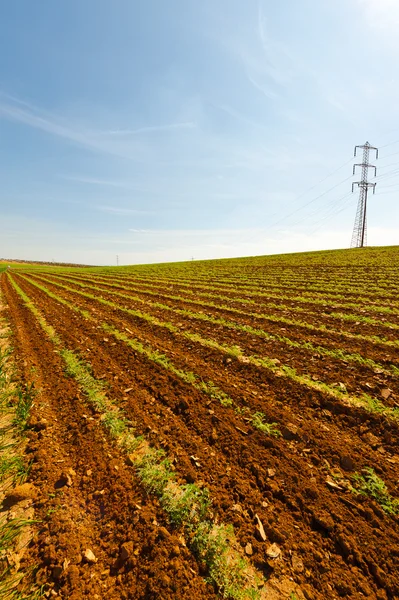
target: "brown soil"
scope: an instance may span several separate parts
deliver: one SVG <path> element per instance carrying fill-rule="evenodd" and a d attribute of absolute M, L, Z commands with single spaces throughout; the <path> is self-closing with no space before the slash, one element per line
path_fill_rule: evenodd
<path fill-rule="evenodd" d="M 252 354 L 273 358 L 296 369 L 300 373 L 332 385 L 344 384 L 348 392 L 359 395 L 365 393 L 380 397 L 381 390 L 388 388 L 392 391 L 386 404 L 391 405 L 399 401 L 399 380 L 390 369 L 391 364 L 399 367 L 399 348 L 382 348 L 377 344 L 345 340 L 343 345 L 339 335 L 333 336 L 321 333 L 314 334 L 289 327 L 267 326 L 253 319 L 247 319 L 241 323 L 263 330 L 269 334 L 282 335 L 295 342 L 304 343 L 311 341 L 315 347 L 319 345 L 332 351 L 344 348 L 346 353 L 361 354 L 364 358 L 368 358 L 387 369 L 387 373 L 376 373 L 374 368 L 356 362 L 344 361 L 339 358 L 327 357 L 320 352 L 306 348 L 296 349 L 276 340 L 269 340 L 241 331 L 236 331 L 222 325 L 218 325 L 140 303 L 119 298 L 104 290 L 101 297 L 139 311 L 148 313 L 165 322 L 170 322 L 179 327 L 231 346 L 238 345 L 248 355 Z M 45 282 L 45 286 L 74 303 L 87 309 L 100 310 L 110 315 L 112 320 L 120 318 L 136 326 L 138 336 L 154 334 L 157 328 L 141 319 L 130 316 L 120 311 L 115 311 L 82 296 L 62 289 Z M 206 311 L 214 317 L 222 316 L 231 322 L 240 322 L 236 315 L 221 315 Z M 167 330 L 158 327 L 157 337 L 171 337 Z M 95 291 L 88 288 L 83 291 L 96 295 Z M 186 342 L 186 347 L 191 351 L 192 343 Z M 37 294 L 32 286 L 29 290 Z M 202 349 L 202 354 L 209 351 Z M 179 343 L 184 344 L 180 337 Z M 82 291 L 80 287 L 77 292 Z"/>
<path fill-rule="evenodd" d="M 399 599 L 399 527 L 397 517 L 388 516 L 369 498 L 352 494 L 348 488 L 353 472 L 372 465 L 395 496 L 399 472 L 397 457 L 398 426 L 380 415 L 371 415 L 250 365 L 226 360 L 225 354 L 190 343 L 162 329 L 55 287 L 54 292 L 82 307 L 90 309 L 98 324 L 88 321 L 18 277 L 18 282 L 70 349 L 78 352 L 92 364 L 94 376 L 107 380 L 109 393 L 154 445 L 164 448 L 176 458 L 176 470 L 183 481 L 202 481 L 210 490 L 216 514 L 221 521 L 233 524 L 242 547 L 252 544 L 254 565 L 276 582 L 291 578 L 298 583 L 307 599 L 342 598 Z M 200 577 L 198 564 L 180 542 L 179 533 L 170 529 L 156 502 L 148 498 L 114 446 L 107 441 L 98 425 L 98 416 L 89 410 L 74 383 L 64 377 L 59 357 L 15 292 L 4 275 L 1 282 L 8 302 L 22 368 L 28 379 L 33 365 L 36 388 L 42 389 L 34 414 L 29 446 L 35 460 L 31 480 L 41 491 L 35 508 L 42 512 L 43 522 L 26 562 L 39 564 L 38 581 L 53 581 L 55 590 L 67 598 L 187 598 L 214 598 L 214 592 Z M 215 382 L 237 402 L 264 413 L 268 421 L 277 422 L 285 437 L 275 439 L 263 435 L 230 408 L 226 408 L 97 328 L 104 320 L 166 354 L 177 366 Z M 355 366 L 355 374 L 340 362 L 324 358 L 324 371 L 315 358 L 315 370 L 327 382 L 328 376 L 356 389 L 356 378 L 365 379 L 377 388 L 390 387 L 397 393 L 395 380 Z M 257 353 L 275 356 L 284 349 L 232 332 L 190 321 L 190 330 Z M 120 545 L 131 540 L 138 554 L 122 567 L 117 562 Z M 73 485 L 54 490 L 62 474 L 73 468 Z M 305 360 L 294 350 L 283 359 L 300 370 Z M 257 536 L 255 514 L 263 521 L 268 540 L 265 544 Z M 267 549 L 274 542 L 283 551 L 279 561 L 269 560 Z M 99 560 L 94 564 L 81 563 L 80 556 L 89 547 Z M 396 358 L 387 349 L 383 357 L 390 363 Z M 65 558 L 71 561 L 67 570 L 59 572 Z M 172 320 L 169 312 L 157 315 L 165 320 Z M 371 357 L 383 360 L 376 350 Z M 197 466 L 190 457 L 198 457 Z"/>
<path fill-rule="evenodd" d="M 55 591 L 51 595 L 77 600 L 81 598 L 134 599 L 138 598 L 167 599 L 188 597 L 209 599 L 217 596 L 199 574 L 198 565 L 182 542 L 178 533 L 171 530 L 157 502 L 145 494 L 132 468 L 128 467 L 117 449 L 106 439 L 100 426 L 98 417 L 85 403 L 74 382 L 65 376 L 60 359 L 51 343 L 45 338 L 28 310 L 20 304 L 5 285 L 9 314 L 15 334 L 14 344 L 17 352 L 18 365 L 26 380 L 34 382 L 38 394 L 30 418 L 28 453 L 33 461 L 29 481 L 36 487 L 35 517 L 41 520 L 30 548 L 21 565 L 22 569 L 38 567 L 35 577 L 35 585 L 43 585 Z M 120 548 L 127 541 L 132 551 L 126 561 L 120 561 Z M 96 562 L 91 564 L 81 557 L 88 548 L 95 554 Z M 66 475 L 70 476 L 72 485 L 65 484 Z"/>

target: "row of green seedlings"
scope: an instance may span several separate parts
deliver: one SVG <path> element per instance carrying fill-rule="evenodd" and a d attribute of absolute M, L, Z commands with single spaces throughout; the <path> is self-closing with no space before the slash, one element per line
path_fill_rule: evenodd
<path fill-rule="evenodd" d="M 245 312 L 228 305 L 221 305 L 211 302 L 199 302 L 185 297 L 168 294 L 161 294 L 164 299 L 197 305 L 199 304 L 203 307 L 220 310 L 235 314 L 243 318 L 255 318 L 268 321 L 274 323 L 288 325 L 292 327 L 305 329 L 314 332 L 343 337 L 360 342 L 364 341 L 375 344 L 391 347 L 399 347 L 399 340 L 389 340 L 380 336 L 357 334 L 341 330 L 331 329 L 322 324 L 316 325 L 303 321 L 290 319 L 286 317 L 255 312 Z M 114 288 L 143 293 L 152 296 L 159 297 L 159 292 L 143 291 L 140 287 L 136 288 L 132 286 L 119 286 L 108 284 L 113 289 L 110 290 L 91 285 L 91 289 L 130 299 L 136 299 L 137 297 L 124 294 L 116 291 Z M 80 281 L 63 276 L 57 276 L 57 278 L 79 286 L 85 288 L 89 287 L 80 277 Z"/>
<path fill-rule="evenodd" d="M 232 526 L 214 523 L 211 500 L 207 488 L 192 484 L 178 485 L 170 460 L 162 449 L 156 449 L 150 446 L 143 436 L 137 436 L 133 424 L 125 416 L 122 410 L 109 399 L 105 392 L 104 383 L 94 378 L 90 365 L 64 346 L 60 337 L 21 288 L 11 279 L 13 287 L 56 348 L 64 363 L 66 372 L 75 379 L 95 411 L 101 414 L 101 423 L 109 434 L 115 439 L 121 450 L 125 452 L 147 491 L 157 496 L 172 525 L 181 528 L 188 544 L 196 556 L 207 565 L 209 577 L 223 597 L 235 600 L 259 600 L 264 597 L 263 587 L 266 583 L 261 576 L 242 555 Z"/>
<path fill-rule="evenodd" d="M 268 300 L 273 299 L 280 301 L 297 302 L 332 308 L 343 309 L 367 310 L 371 312 L 385 313 L 399 315 L 399 310 L 392 307 L 392 302 L 390 302 L 390 306 L 373 304 L 368 297 L 366 304 L 362 303 L 347 302 L 347 296 L 342 296 L 346 302 L 341 303 L 331 302 L 331 299 L 323 298 L 317 298 L 313 295 L 309 296 L 279 294 L 256 292 L 245 292 L 246 299 L 241 297 L 237 298 L 237 289 L 224 288 L 219 285 L 202 285 L 193 279 L 192 283 L 178 283 L 179 286 L 185 288 L 186 292 L 199 295 L 198 289 L 206 290 L 202 294 L 206 297 L 210 290 L 222 293 L 215 296 L 225 300 L 227 297 L 234 301 L 259 305 L 259 299 L 263 297 Z M 159 289 L 160 283 L 162 283 L 166 286 L 176 286 L 176 281 L 168 279 L 152 278 L 150 282 L 147 279 L 119 277 L 117 273 L 113 274 L 104 277 L 109 280 L 116 281 L 120 280 L 129 284 L 133 283 L 150 288 Z M 82 278 L 82 273 L 72 273 L 63 270 L 52 274 L 65 274 L 79 278 Z M 85 271 L 83 277 L 95 279 L 99 277 L 96 273 L 92 274 Z M 231 297 L 227 294 L 235 294 Z M 271 306 L 268 301 L 267 306 Z"/>
<path fill-rule="evenodd" d="M 399 325 L 395 323 L 379 320 L 366 316 L 358 314 L 350 314 L 339 312 L 335 312 L 327 313 L 313 310 L 299 306 L 294 307 L 280 303 L 275 303 L 269 302 L 266 304 L 249 299 L 234 297 L 230 297 L 231 302 L 239 304 L 256 306 L 259 310 L 254 313 L 250 313 L 251 316 L 256 315 L 262 316 L 261 310 L 265 307 L 280 311 L 287 311 L 309 315 L 316 317 L 317 319 L 324 318 L 357 323 L 363 323 L 368 325 L 388 328 L 392 330 L 399 329 Z M 185 290 L 185 293 L 195 298 L 195 300 L 182 296 L 176 296 L 172 297 L 164 294 L 156 282 L 141 284 L 139 288 L 134 286 L 132 281 L 129 286 L 124 286 L 120 284 L 110 283 L 109 278 L 103 277 L 87 277 L 86 273 L 83 280 L 81 274 L 75 275 L 68 274 L 69 281 L 74 280 L 83 281 L 87 279 L 92 282 L 120 289 L 136 291 L 143 291 L 143 287 L 146 288 L 145 293 L 149 293 L 153 290 L 157 290 L 156 295 L 180 300 L 180 301 L 202 306 L 203 302 L 198 298 L 205 298 L 211 301 L 206 305 L 222 310 L 235 311 L 231 305 L 223 305 L 215 303 L 214 301 L 226 302 L 226 295 L 206 292 L 198 292 L 192 289 Z M 246 313 L 238 311 L 241 314 L 245 315 Z"/>
<path fill-rule="evenodd" d="M 33 388 L 29 386 L 22 387 L 16 380 L 15 368 L 12 363 L 12 351 L 8 343 L 5 349 L 0 348 L 0 483 L 3 493 L 7 493 L 9 489 L 26 482 L 30 469 L 30 464 L 25 461 L 23 454 L 24 440 L 27 428 L 29 413 L 33 403 L 35 395 Z M 38 521 L 20 517 L 11 519 L 5 510 L 0 518 L 0 600 L 37 600 L 42 597 L 43 590 L 30 591 L 24 580 L 29 579 L 31 572 L 15 571 L 8 564 L 7 555 L 13 552 L 24 531 Z M 1 339 L 9 338 L 10 333 L 5 320 L 1 318 L 0 323 Z"/>
<path fill-rule="evenodd" d="M 239 283 L 237 280 L 233 280 L 223 287 L 223 279 L 218 278 L 218 287 L 222 290 L 226 292 L 232 291 L 236 292 L 237 288 L 241 289 L 246 295 L 264 295 L 268 294 L 270 290 L 286 290 L 292 286 L 288 284 L 276 283 L 270 283 L 253 286 Z M 311 286 L 303 286 L 295 287 L 295 291 L 302 291 L 305 297 L 313 297 L 315 294 L 330 301 L 335 299 L 348 299 L 348 285 L 343 285 L 344 294 L 336 292 L 337 287 L 334 281 L 334 286 L 330 288 L 331 287 L 323 285 Z M 363 288 L 360 293 L 356 294 L 358 298 L 364 298 L 369 301 L 370 295 L 374 298 L 389 299 L 397 300 L 397 295 L 395 292 L 388 294 L 373 293 L 372 288 L 369 295 L 369 287 Z M 190 287 L 202 287 L 208 289 L 209 283 L 200 284 L 196 274 L 195 278 L 178 279 L 179 285 Z M 169 278 L 165 277 L 163 278 L 158 276 L 157 279 L 167 284 L 172 284 L 176 279 L 175 277 Z M 124 279 L 117 272 L 111 276 L 115 276 Z M 148 279 L 143 277 L 141 282 L 145 283 Z M 377 291 L 381 291 L 379 286 L 375 286 Z M 140 277 L 135 276 L 135 280 L 139 281 Z M 355 289 L 350 295 L 356 295 Z M 390 284 L 389 289 L 393 288 Z M 352 288 L 352 280 L 351 282 L 351 290 Z"/>
<path fill-rule="evenodd" d="M 164 264 L 128 266 L 118 270 L 113 267 L 98 267 L 91 270 L 107 272 L 113 272 L 151 276 L 157 272 L 163 275 L 178 279 L 189 279 L 195 272 L 195 277 L 206 282 L 216 278 L 228 283 L 258 284 L 264 281 L 303 281 L 305 277 L 317 282 L 320 276 L 322 282 L 326 281 L 331 283 L 331 274 L 342 286 L 348 279 L 348 272 L 353 275 L 352 280 L 356 283 L 367 284 L 370 280 L 370 265 L 363 269 L 358 265 L 353 269 L 348 265 L 337 267 L 330 262 L 324 268 L 321 264 L 314 265 L 283 262 L 278 265 L 265 262 L 246 266 L 238 259 L 233 259 L 222 264 L 215 261 L 204 263 L 199 262 L 187 264 L 187 268 L 181 268 L 183 264 L 173 263 L 168 267 Z M 371 272 L 379 282 L 385 274 L 394 278 L 398 270 L 395 265 L 391 266 L 387 264 L 382 267 L 374 267 L 374 272 Z"/>
<path fill-rule="evenodd" d="M 340 312 L 332 312 L 326 313 L 319 310 L 315 311 L 306 307 L 286 305 L 282 304 L 282 300 L 292 302 L 291 297 L 287 296 L 273 296 L 281 301 L 278 303 L 269 302 L 266 304 L 254 300 L 234 296 L 229 298 L 232 302 L 246 305 L 252 305 L 260 309 L 265 308 L 284 311 L 285 310 L 296 313 L 308 314 L 317 317 L 330 318 L 338 320 L 344 320 L 350 322 L 363 323 L 369 325 L 394 329 L 399 329 L 399 325 L 391 322 L 378 320 L 370 317 L 358 314 L 351 314 Z M 189 288 L 184 291 L 188 294 L 196 297 L 209 298 L 211 301 L 216 300 L 226 301 L 226 295 L 206 292 L 199 292 Z M 151 289 L 158 289 L 156 283 L 146 283 L 145 285 Z M 220 303 L 214 306 L 221 308 Z M 102 279 L 106 281 L 109 286 L 109 280 Z M 199 300 L 197 303 L 202 304 Z M 324 306 L 325 302 L 321 302 Z"/>
<path fill-rule="evenodd" d="M 326 290 L 335 293 L 337 289 L 347 292 L 349 281 L 343 281 L 342 278 L 337 278 L 334 282 L 334 286 L 331 286 L 331 276 L 320 282 L 320 276 L 313 280 L 309 278 L 309 273 L 307 270 L 306 275 L 307 283 L 305 287 L 303 284 L 303 277 L 283 276 L 279 273 L 276 280 L 276 276 L 272 277 L 273 281 L 267 280 L 263 277 L 261 281 L 255 278 L 253 283 L 236 276 L 228 278 L 217 275 L 217 280 L 220 285 L 225 285 L 227 289 L 233 287 L 251 291 L 263 291 L 270 288 L 275 289 L 283 288 L 285 289 L 294 287 L 308 291 Z M 175 271 L 169 276 L 161 275 L 158 268 L 158 277 L 168 283 L 172 280 L 182 284 L 194 285 L 198 282 L 208 286 L 215 278 L 215 276 L 202 277 L 196 272 L 194 277 L 177 277 Z M 392 286 L 389 282 L 385 285 L 381 284 L 370 284 L 369 279 L 366 285 L 357 286 L 357 281 L 351 280 L 350 282 L 351 294 L 357 294 L 362 295 L 370 288 L 371 293 L 376 292 L 380 292 L 385 289 L 392 291 Z M 133 272 L 122 273 L 118 271 L 112 271 L 107 274 L 115 275 L 122 279 L 132 276 L 145 282 L 147 278 L 151 278 L 155 275 L 152 271 L 147 277 Z M 388 295 L 395 298 L 395 292 Z M 398 287 L 393 283 L 394 290 Z"/>
<path fill-rule="evenodd" d="M 353 476 L 354 486 L 352 489 L 352 493 L 363 495 L 373 499 L 387 514 L 395 516 L 399 514 L 399 499 L 394 497 L 390 494 L 384 481 L 375 473 L 374 469 L 370 467 L 366 467 L 361 474 L 357 473 Z"/>
<path fill-rule="evenodd" d="M 223 300 L 228 297 L 243 303 L 253 303 L 258 304 L 260 298 L 273 299 L 281 301 L 296 302 L 337 309 L 356 310 L 364 310 L 366 306 L 367 311 L 399 315 L 399 310 L 392 307 L 392 303 L 388 306 L 375 305 L 369 301 L 365 304 L 349 302 L 333 303 L 329 300 L 312 296 L 308 297 L 298 295 L 270 294 L 247 292 L 246 298 L 236 297 L 236 290 L 226 289 L 219 286 L 211 285 L 203 285 L 193 282 L 193 284 L 177 284 L 180 286 L 185 287 L 185 291 L 191 293 L 194 287 L 194 293 L 198 293 L 198 289 L 203 289 L 207 291 L 211 290 L 224 293 L 219 295 Z M 149 282 L 145 280 L 126 278 L 119 278 L 117 274 L 112 273 L 112 281 L 118 281 L 118 279 L 128 283 L 139 283 L 147 287 L 159 289 L 159 285 L 161 281 L 167 286 L 175 286 L 176 282 L 172 280 L 160 280 L 159 278 L 153 279 Z M 63 271 L 52 272 L 52 274 L 66 274 L 80 278 L 82 277 L 82 273 L 73 273 L 62 270 Z M 84 271 L 84 278 L 98 278 L 99 276 L 95 273 L 88 273 Z M 109 274 L 106 278 L 110 281 L 111 277 Z M 233 293 L 235 296 L 228 296 Z M 250 298 L 255 298 L 251 302 Z"/>
<path fill-rule="evenodd" d="M 181 330 L 172 323 L 161 321 L 155 317 L 142 312 L 122 307 L 105 299 L 83 292 L 74 291 L 91 300 L 146 321 L 158 327 L 164 328 L 177 337 L 180 336 L 200 345 L 211 348 L 236 359 L 243 363 L 248 363 L 267 370 L 277 377 L 286 378 L 309 389 L 320 392 L 346 404 L 363 408 L 369 412 L 383 414 L 388 417 L 399 418 L 399 409 L 386 407 L 381 401 L 367 394 L 356 396 L 347 393 L 347 392 L 311 378 L 305 375 L 298 374 L 295 369 L 286 365 L 276 364 L 275 360 L 269 358 L 250 355 L 245 355 L 238 346 L 230 346 L 203 337 L 196 333 Z M 186 382 L 216 399 L 224 406 L 231 406 L 239 413 L 244 413 L 248 411 L 247 407 L 242 408 L 236 405 L 233 400 L 211 382 L 204 382 L 193 373 L 184 371 L 176 367 L 165 355 L 145 346 L 138 340 L 134 340 L 106 323 L 102 323 L 103 329 L 148 358 L 159 365 L 172 372 Z M 85 317 L 94 320 L 91 314 L 70 303 L 35 281 L 27 280 L 58 302 L 68 306 L 73 310 L 80 312 Z M 267 433 L 277 435 L 275 424 L 264 423 L 264 415 L 258 412 L 250 418 L 253 426 Z"/>
<path fill-rule="evenodd" d="M 271 436 L 278 437 L 282 434 L 277 427 L 277 423 L 268 423 L 263 413 L 259 411 L 252 413 L 248 406 L 240 406 L 225 392 L 212 381 L 205 381 L 198 375 L 190 371 L 184 370 L 178 367 L 164 354 L 143 343 L 139 340 L 127 335 L 108 323 L 100 323 L 105 333 L 112 335 L 117 339 L 165 370 L 171 373 L 187 384 L 206 395 L 210 398 L 217 401 L 225 408 L 232 408 L 236 414 L 245 416 L 247 422 L 263 433 Z M 237 347 L 224 346 L 202 338 L 196 334 L 186 332 L 181 335 L 195 343 L 216 349 L 245 362 L 245 358 Z M 97 321 L 88 311 L 81 309 L 37 283 L 32 281 L 35 286 L 57 302 L 80 314 L 86 319 L 97 323 Z M 180 331 L 171 323 L 165 323 L 143 313 L 137 313 L 142 318 L 154 325 L 165 328 L 173 334 L 180 335 Z M 12 281 L 13 285 L 18 285 Z"/>
<path fill-rule="evenodd" d="M 364 357 L 357 353 L 348 353 L 340 349 L 335 349 L 331 350 L 322 346 L 315 345 L 310 342 L 297 341 L 281 335 L 268 333 L 261 329 L 253 327 L 249 325 L 242 325 L 233 321 L 229 321 L 223 318 L 213 317 L 205 313 L 199 312 L 200 313 L 174 307 L 157 302 L 150 302 L 139 297 L 117 292 L 112 292 L 96 286 L 90 286 L 89 289 L 110 294 L 127 300 L 136 302 L 153 308 L 162 310 L 193 319 L 215 324 L 235 331 L 244 332 L 259 337 L 268 341 L 278 342 L 291 348 L 299 349 L 329 357 L 340 361 L 356 363 L 374 370 L 380 371 L 388 375 L 399 376 L 399 368 L 392 364 L 387 368 L 371 359 Z M 89 294 L 64 285 L 41 276 L 39 279 L 72 292 L 106 304 L 108 301 L 103 298 Z M 145 318 L 145 313 L 131 309 L 129 314 L 141 318 Z M 88 286 L 83 283 L 77 282 L 73 282 L 78 286 L 88 290 Z M 121 307 L 118 305 L 119 310 L 127 311 L 130 310 Z M 110 301 L 109 306 L 116 307 L 117 305 Z"/>
<path fill-rule="evenodd" d="M 320 288 L 331 284 L 332 274 L 330 271 L 323 276 L 318 269 L 316 277 L 312 277 L 309 268 L 301 272 L 296 269 L 288 274 L 279 270 L 268 269 L 266 272 L 264 270 L 261 281 L 259 276 L 237 275 L 237 273 L 230 277 L 217 277 L 219 282 L 240 287 L 244 284 L 251 287 L 261 288 L 271 280 L 290 288 L 298 284 L 303 285 L 304 277 L 313 290 L 315 284 Z M 338 289 L 347 290 L 349 286 L 353 293 L 360 292 L 364 292 L 366 288 L 375 291 L 398 289 L 396 275 L 396 271 L 391 274 L 391 280 L 388 278 L 381 282 L 381 273 L 378 273 L 379 277 L 378 283 L 370 283 L 370 274 L 363 279 L 358 276 L 355 278 L 349 278 L 347 269 L 339 273 L 334 270 L 334 280 Z M 196 279 L 209 283 L 215 276 L 208 275 L 208 277 L 200 276 L 196 275 Z"/>

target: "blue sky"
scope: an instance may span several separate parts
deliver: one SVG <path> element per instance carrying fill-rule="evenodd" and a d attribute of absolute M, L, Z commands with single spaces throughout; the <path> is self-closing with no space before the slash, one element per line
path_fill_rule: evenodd
<path fill-rule="evenodd" d="M 380 148 L 376 193 L 369 201 L 368 244 L 399 244 L 399 83 L 397 66 L 399 57 L 399 3 L 395 0 L 284 0 L 278 3 L 265 0 L 70 0 L 66 2 L 13 0 L 0 8 L 0 257 L 106 264 L 122 264 L 263 254 L 349 246 L 358 197 L 351 194 L 353 146 L 367 141 Z"/>

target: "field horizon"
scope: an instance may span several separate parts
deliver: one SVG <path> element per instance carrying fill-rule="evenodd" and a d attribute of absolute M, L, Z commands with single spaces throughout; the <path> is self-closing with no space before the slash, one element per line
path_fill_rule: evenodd
<path fill-rule="evenodd" d="M 362 248 L 342 248 L 323 250 L 318 250 L 248 256 L 239 256 L 231 258 L 217 258 L 180 261 L 171 261 L 148 263 L 134 263 L 123 265 L 88 265 L 81 263 L 39 261 L 19 259 L 12 259 L 0 258 L 0 269 L 4 271 L 8 263 L 14 267 L 40 266 L 45 265 L 51 267 L 74 267 L 84 269 L 125 269 L 150 266 L 154 267 L 159 266 L 201 264 L 222 263 L 240 261 L 245 261 L 254 262 L 258 261 L 273 262 L 273 260 L 281 260 L 293 258 L 309 260 L 321 258 L 325 260 L 337 258 L 340 256 L 343 258 L 352 259 L 359 255 L 365 254 L 366 260 L 370 260 L 373 254 L 377 251 L 380 255 L 387 254 L 399 254 L 399 245 L 387 246 L 366 246 Z"/>

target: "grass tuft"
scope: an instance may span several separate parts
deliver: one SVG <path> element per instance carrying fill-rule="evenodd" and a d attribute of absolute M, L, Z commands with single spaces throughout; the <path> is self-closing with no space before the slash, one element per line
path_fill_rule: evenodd
<path fill-rule="evenodd" d="M 399 515 L 399 499 L 391 497 L 385 483 L 375 472 L 370 466 L 363 469 L 363 474 L 356 473 L 353 477 L 356 487 L 352 489 L 356 493 L 368 496 L 375 500 L 386 513 L 393 515 Z"/>
<path fill-rule="evenodd" d="M 265 422 L 265 415 L 261 412 L 255 412 L 251 418 L 251 423 L 255 428 L 268 435 L 275 437 L 279 437 L 282 435 L 279 429 L 277 429 L 277 423 L 269 423 Z"/>

